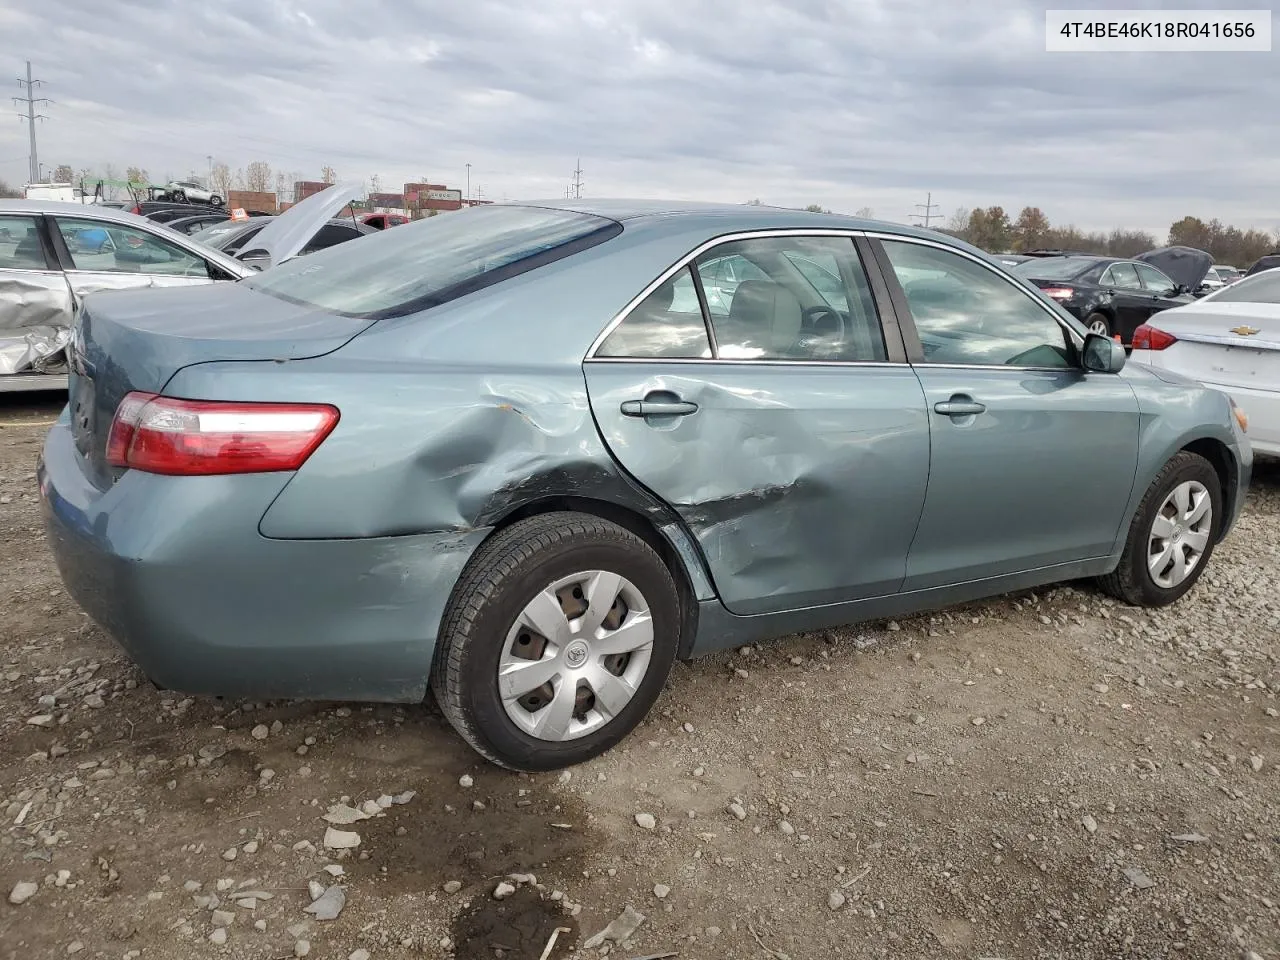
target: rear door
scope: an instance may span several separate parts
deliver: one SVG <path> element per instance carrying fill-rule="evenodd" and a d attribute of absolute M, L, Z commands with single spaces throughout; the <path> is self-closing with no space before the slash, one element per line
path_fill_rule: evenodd
<path fill-rule="evenodd" d="M 869 276 L 853 237 L 782 234 L 716 242 L 693 261 L 656 280 L 589 354 L 584 366 L 593 414 L 612 455 L 632 476 L 676 510 L 700 544 L 722 602 L 735 614 L 755 614 L 892 594 L 901 587 L 909 545 L 923 506 L 929 466 L 928 425 L 920 383 L 908 364 L 894 320 L 881 323 L 870 283 L 884 284 L 874 269 Z M 829 299 L 794 264 L 799 257 L 841 279 L 840 296 Z M 709 312 L 703 275 L 717 285 L 718 306 Z"/>
<path fill-rule="evenodd" d="M 922 240 L 885 236 L 879 243 L 887 282 L 901 305 L 907 349 L 924 389 L 931 425 L 931 462 L 926 503 L 908 559 L 904 591 L 978 580 L 1107 556 L 1116 543 L 1136 473 L 1140 413 L 1133 390 L 1121 376 L 1085 372 L 1079 364 L 1076 345 L 1064 322 L 1037 298 L 980 258 Z M 939 273 L 943 276 L 920 280 L 921 274 Z"/>
<path fill-rule="evenodd" d="M 29 371 L 43 358 L 57 353 L 65 343 L 72 318 L 69 287 L 43 231 L 43 218 L 33 215 L 0 215 L 0 375 Z"/>

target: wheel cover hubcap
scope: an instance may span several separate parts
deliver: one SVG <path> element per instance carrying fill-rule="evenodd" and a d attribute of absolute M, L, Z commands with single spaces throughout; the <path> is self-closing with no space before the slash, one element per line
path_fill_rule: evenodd
<path fill-rule="evenodd" d="M 1107 324 L 1102 321 L 1095 321 L 1090 324 L 1090 330 L 1095 333 L 1102 334 L 1106 334 L 1107 330 Z"/>
<path fill-rule="evenodd" d="M 552 743 L 573 740 L 601 729 L 632 701 L 647 673 L 653 650 L 653 625 L 649 605 L 640 590 L 626 578 L 608 571 L 590 570 L 564 577 L 547 586 L 528 601 L 506 635 L 497 667 L 498 693 L 508 717 L 526 734 Z"/>
<path fill-rule="evenodd" d="M 1148 540 L 1147 561 L 1149 573 L 1156 584 L 1165 589 L 1174 588 L 1185 582 L 1199 566 L 1208 547 L 1213 521 L 1212 502 L 1208 489 L 1199 481 L 1186 481 L 1174 487 L 1165 498 L 1153 521 Z"/>

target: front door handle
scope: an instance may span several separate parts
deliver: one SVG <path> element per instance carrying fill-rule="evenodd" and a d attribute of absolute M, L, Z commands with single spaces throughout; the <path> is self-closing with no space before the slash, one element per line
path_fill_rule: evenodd
<path fill-rule="evenodd" d="M 955 417 L 969 416 L 983 413 L 986 409 L 985 405 L 970 398 L 957 395 L 953 397 L 948 401 L 940 401 L 934 405 L 935 413 Z"/>
<path fill-rule="evenodd" d="M 621 403 L 621 411 L 624 415 L 632 417 L 667 416 L 681 416 L 693 414 L 698 411 L 698 405 L 692 402 L 684 401 L 669 401 L 629 400 Z"/>

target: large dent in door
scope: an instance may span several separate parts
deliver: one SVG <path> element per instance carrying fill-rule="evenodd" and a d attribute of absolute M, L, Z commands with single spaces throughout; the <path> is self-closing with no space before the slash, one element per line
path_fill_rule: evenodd
<path fill-rule="evenodd" d="M 71 302 L 66 282 L 62 275 L 36 272 L 0 270 L 0 375 L 29 372 L 41 372 L 59 359 L 70 338 Z"/>

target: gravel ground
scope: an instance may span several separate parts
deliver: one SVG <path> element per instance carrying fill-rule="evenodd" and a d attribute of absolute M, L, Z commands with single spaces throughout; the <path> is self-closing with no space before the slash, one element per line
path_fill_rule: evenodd
<path fill-rule="evenodd" d="M 556 930 L 551 957 L 668 954 L 686 958 L 1280 958 L 1280 593 L 1280 467 L 1260 463 L 1247 511 L 1195 591 L 1173 608 L 1153 614 L 1117 605 L 1085 584 L 1021 594 L 900 622 L 807 634 L 678 666 L 652 717 L 609 756 L 558 775 L 513 775 L 482 763 L 456 739 L 434 708 L 194 699 L 156 690 L 61 591 L 40 524 L 33 468 L 44 426 L 60 403 L 0 397 L 0 721 L 0 957 L 466 958 L 537 959 Z M 586 943 L 617 920 L 601 947 Z"/>

